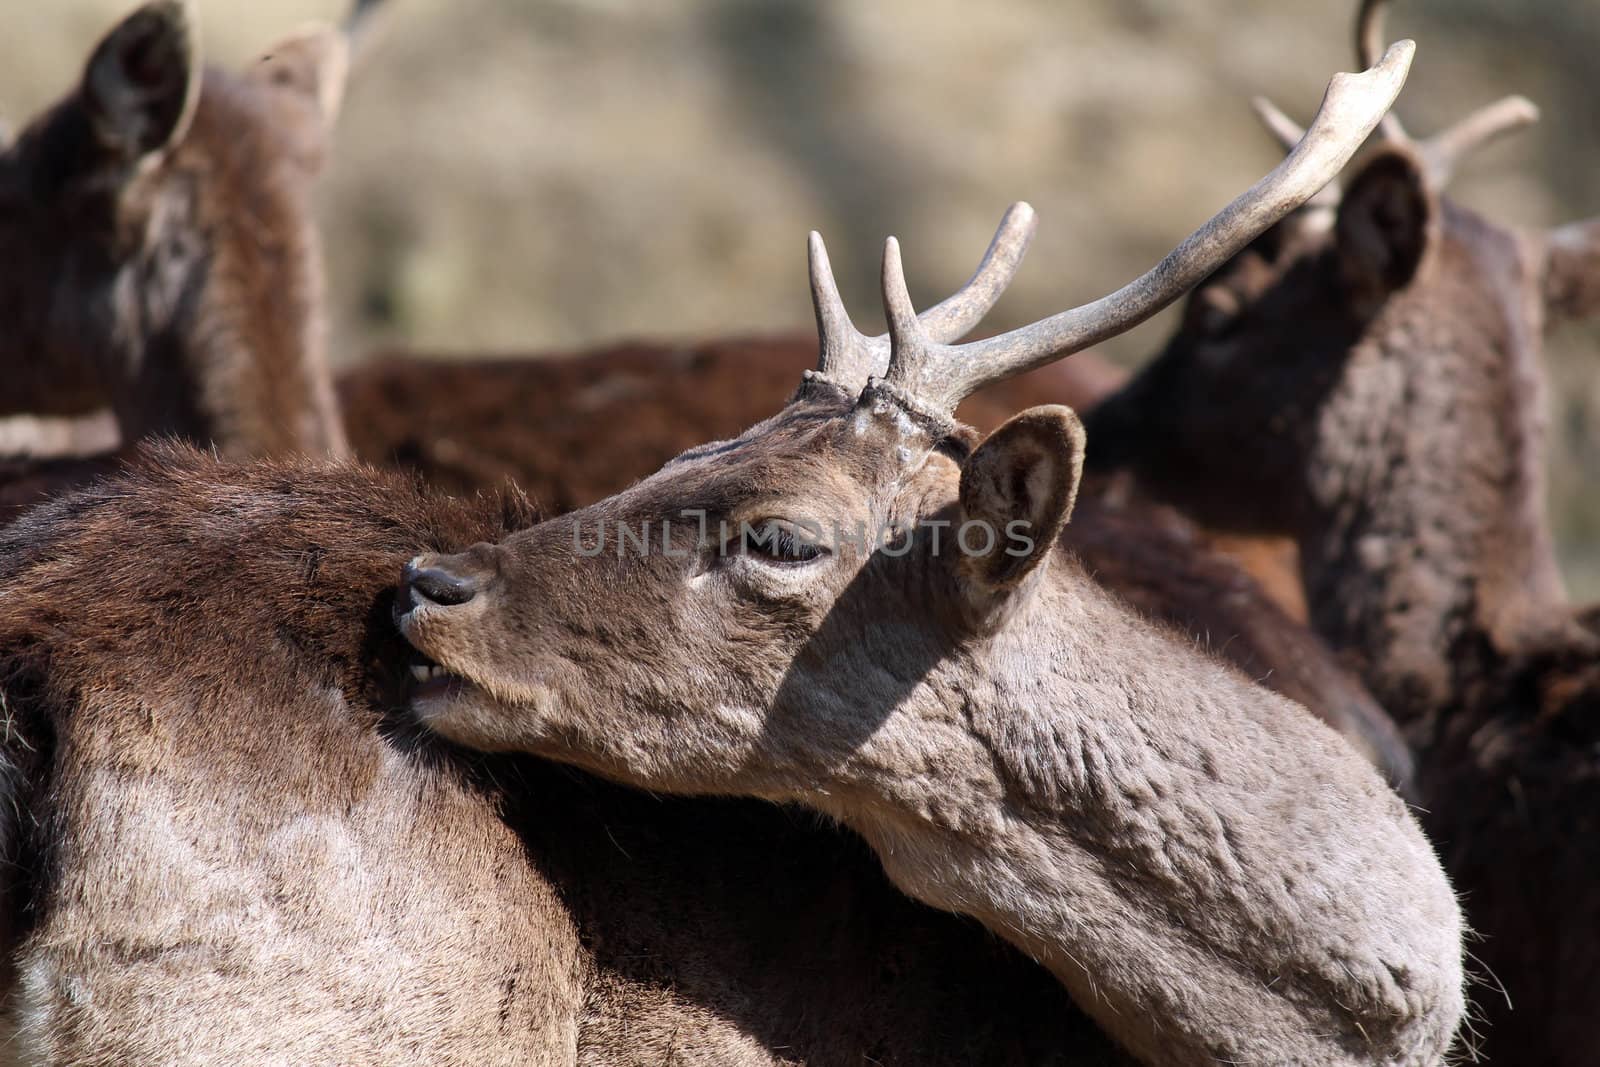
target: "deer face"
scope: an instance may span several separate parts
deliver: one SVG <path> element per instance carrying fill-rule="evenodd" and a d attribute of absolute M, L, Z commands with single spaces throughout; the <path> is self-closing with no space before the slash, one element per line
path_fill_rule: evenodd
<path fill-rule="evenodd" d="M 738 439 L 692 450 L 638 486 L 606 502 L 535 527 L 497 546 L 482 545 L 456 557 L 419 557 L 408 572 L 400 625 L 412 644 L 442 669 L 418 689 L 415 710 L 432 729 L 474 748 L 583 751 L 593 769 L 630 781 L 687 791 L 738 786 L 773 795 L 802 783 L 835 781 L 856 750 L 938 665 L 1024 618 L 1075 493 L 1082 454 L 1082 430 L 1068 409 L 1044 407 L 1016 417 L 974 450 L 970 433 L 961 430 L 931 446 L 909 447 L 900 416 L 837 396 L 804 400 Z M 714 693 L 716 714 L 703 714 Z"/>
<path fill-rule="evenodd" d="M 221 406 L 205 394 L 199 370 L 235 361 L 240 351 L 292 352 L 297 360 L 315 343 L 315 308 L 321 280 L 308 198 L 343 79 L 344 44 L 334 33 L 308 32 L 284 42 L 242 76 L 201 70 L 192 11 L 187 4 L 160 0 L 136 10 L 98 44 L 75 91 L 20 132 L 0 153 L 0 361 L 8 380 L 1 412 L 77 413 L 114 399 L 125 436 L 165 430 L 210 439 L 201 413 Z"/>

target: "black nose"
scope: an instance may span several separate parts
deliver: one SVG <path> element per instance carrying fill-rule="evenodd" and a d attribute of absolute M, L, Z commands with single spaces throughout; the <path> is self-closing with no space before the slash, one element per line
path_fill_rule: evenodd
<path fill-rule="evenodd" d="M 410 600 L 413 604 L 430 603 L 441 606 L 455 606 L 470 602 L 478 591 L 479 581 L 476 576 L 459 574 L 437 565 L 419 568 L 408 562 L 403 571 L 403 586 L 408 591 Z"/>

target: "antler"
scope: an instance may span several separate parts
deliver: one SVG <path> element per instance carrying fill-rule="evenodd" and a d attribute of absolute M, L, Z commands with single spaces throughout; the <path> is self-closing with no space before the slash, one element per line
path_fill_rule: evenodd
<path fill-rule="evenodd" d="M 1471 152 L 1498 137 L 1536 122 L 1540 116 L 1538 107 L 1522 95 L 1512 95 L 1475 111 L 1440 133 L 1419 142 L 1408 134 L 1395 114 L 1388 114 L 1381 124 L 1385 137 L 1391 142 L 1413 147 L 1419 154 L 1429 177 L 1438 189 L 1447 185 L 1459 163 Z M 1367 67 L 1382 49 L 1385 18 L 1390 0 L 1362 0 L 1356 24 L 1356 51 L 1358 62 Z"/>
<path fill-rule="evenodd" d="M 1147 319 L 1204 279 L 1256 237 L 1305 202 L 1339 172 L 1377 124 L 1403 87 L 1415 47 L 1409 40 L 1393 45 L 1380 63 L 1362 74 L 1335 74 L 1311 128 L 1279 166 L 1195 232 L 1149 272 L 1114 294 L 1009 333 L 956 347 L 933 338 L 912 311 L 896 239 L 886 242 L 882 270 L 883 299 L 890 325 L 891 354 L 886 378 L 868 388 L 887 390 L 897 402 L 936 420 L 947 420 L 961 400 L 986 384 L 1040 367 L 1116 335 Z M 834 291 L 823 259 L 821 275 L 814 274 L 824 292 Z M 819 323 L 828 328 L 819 302 Z"/>
<path fill-rule="evenodd" d="M 854 395 L 865 387 L 870 377 L 884 374 L 890 362 L 891 339 L 889 334 L 870 337 L 856 330 L 840 297 L 823 240 L 814 230 L 808 241 L 811 292 L 818 325 L 820 348 L 818 370 L 805 372 L 806 381 L 821 379 L 834 383 Z M 974 274 L 958 292 L 920 315 L 921 328 L 928 337 L 945 344 L 960 340 L 984 318 L 1013 280 L 1037 227 L 1037 218 L 1029 204 L 1018 202 L 1007 209 L 987 250 Z"/>
<path fill-rule="evenodd" d="M 1252 108 L 1262 123 L 1287 152 L 1292 151 L 1304 136 L 1305 130 L 1296 123 L 1264 96 L 1256 96 L 1251 101 Z M 1305 206 L 1315 208 L 1331 208 L 1338 204 L 1342 196 L 1342 188 L 1339 178 L 1335 177 L 1326 186 L 1307 201 Z"/>

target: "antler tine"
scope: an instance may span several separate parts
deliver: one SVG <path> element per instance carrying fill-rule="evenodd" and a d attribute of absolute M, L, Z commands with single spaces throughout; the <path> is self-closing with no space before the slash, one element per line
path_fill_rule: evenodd
<path fill-rule="evenodd" d="M 1380 64 L 1361 74 L 1335 74 L 1309 131 L 1279 166 L 1195 232 L 1150 271 L 1114 294 L 1004 335 L 959 346 L 931 344 L 921 350 L 895 347 L 884 383 L 900 399 L 947 417 L 961 400 L 984 385 L 1041 366 L 1116 335 L 1147 319 L 1204 279 L 1256 237 L 1304 203 L 1338 174 L 1385 114 L 1403 86 L 1415 49 L 1409 40 L 1392 45 Z"/>
<path fill-rule="evenodd" d="M 916 315 L 905 278 L 899 244 L 896 237 L 886 238 L 881 267 L 881 289 L 892 349 L 892 360 L 920 361 L 924 359 L 929 340 L 923 324 Z"/>
<path fill-rule="evenodd" d="M 1013 281 L 1037 228 L 1037 217 L 1029 204 L 1020 201 L 1008 207 L 978 267 L 966 283 L 950 297 L 918 315 L 921 330 L 928 339 L 938 343 L 952 343 L 961 339 L 981 321 Z M 892 342 L 889 334 L 868 337 L 856 330 L 844 306 L 820 235 L 812 231 L 808 243 L 811 292 L 818 325 L 820 348 L 818 370 L 806 373 L 806 381 L 823 378 L 853 393 L 861 391 L 871 376 L 883 374 L 889 364 Z"/>
<path fill-rule="evenodd" d="M 931 340 L 941 343 L 957 342 L 978 325 L 1013 281 L 1037 228 L 1037 215 L 1028 203 L 1018 200 L 1007 209 L 978 267 L 965 285 L 953 295 L 920 315 L 921 326 Z"/>
<path fill-rule="evenodd" d="M 1459 163 L 1471 152 L 1499 137 L 1537 122 L 1540 116 L 1539 108 L 1527 98 L 1519 95 L 1512 95 L 1479 109 L 1440 133 L 1428 138 L 1417 146 L 1430 175 L 1439 189 L 1448 183 Z"/>
<path fill-rule="evenodd" d="M 841 298 L 822 236 L 813 230 L 808 236 L 808 264 L 811 292 L 819 339 L 819 357 L 817 371 L 805 373 L 806 380 L 822 377 L 852 391 L 859 389 L 873 370 L 874 356 L 868 338 L 856 329 Z"/>
<path fill-rule="evenodd" d="M 1305 130 L 1290 118 L 1265 96 L 1255 96 L 1250 103 L 1257 117 L 1286 152 L 1292 150 L 1304 136 Z"/>
<path fill-rule="evenodd" d="M 1357 59 L 1364 69 L 1370 69 L 1385 50 L 1384 30 L 1387 11 L 1390 0 L 1363 0 L 1358 11 L 1355 46 Z"/>
<path fill-rule="evenodd" d="M 1386 49 L 1385 26 L 1387 11 L 1390 0 L 1363 0 L 1359 10 L 1356 25 L 1356 59 L 1362 69 L 1371 69 Z M 1380 126 L 1386 138 L 1399 143 L 1411 143 L 1411 139 L 1403 127 L 1398 116 L 1391 113 L 1384 116 L 1380 121 Z"/>

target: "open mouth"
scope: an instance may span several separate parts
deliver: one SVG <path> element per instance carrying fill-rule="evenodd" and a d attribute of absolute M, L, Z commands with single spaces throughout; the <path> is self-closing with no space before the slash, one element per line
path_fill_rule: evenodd
<path fill-rule="evenodd" d="M 454 674 L 413 646 L 407 668 L 411 679 L 410 696 L 412 701 L 431 700 L 456 696 L 470 688 L 471 683 L 460 675 Z"/>

